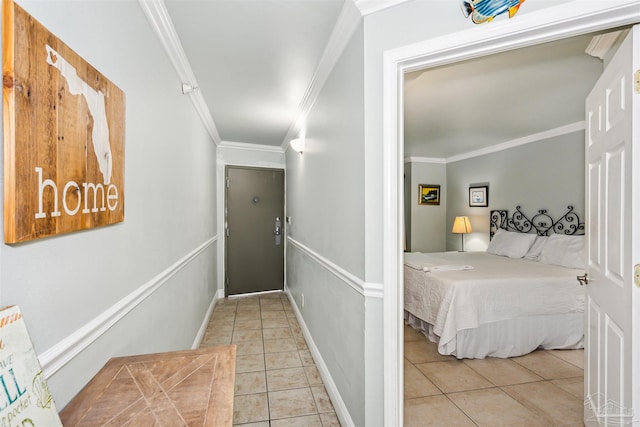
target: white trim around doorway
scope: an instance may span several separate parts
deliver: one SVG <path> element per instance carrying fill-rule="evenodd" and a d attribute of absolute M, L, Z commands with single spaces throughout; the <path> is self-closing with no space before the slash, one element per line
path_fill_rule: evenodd
<path fill-rule="evenodd" d="M 495 22 L 480 33 L 474 28 L 394 49 L 384 52 L 383 73 L 383 168 L 384 190 L 383 198 L 384 250 L 383 258 L 384 268 L 383 284 L 384 290 L 384 425 L 392 426 L 403 425 L 403 337 L 402 333 L 403 297 L 402 258 L 403 248 L 401 224 L 400 220 L 403 216 L 402 164 L 404 155 L 403 140 L 402 77 L 405 72 L 428 68 L 542 43 L 640 22 L 640 3 L 636 0 L 576 0 L 521 16 L 505 25 Z"/>

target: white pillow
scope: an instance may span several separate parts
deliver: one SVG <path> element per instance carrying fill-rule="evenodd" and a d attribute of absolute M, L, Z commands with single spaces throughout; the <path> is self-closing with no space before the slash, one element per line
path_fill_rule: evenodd
<path fill-rule="evenodd" d="M 569 268 L 580 269 L 584 269 L 584 256 L 585 240 L 584 236 L 570 236 L 559 234 L 552 234 L 547 240 L 540 255 L 539 261 L 542 263 L 561 266 Z"/>
<path fill-rule="evenodd" d="M 536 237 L 536 234 L 529 234 L 513 232 L 510 232 L 503 229 L 498 229 L 489 244 L 487 249 L 487 253 L 515 258 L 522 258 L 528 252 Z"/>
<path fill-rule="evenodd" d="M 538 261 L 543 248 L 548 238 L 547 236 L 537 236 L 533 243 L 526 255 L 525 254 L 524 258 L 529 260 Z"/>

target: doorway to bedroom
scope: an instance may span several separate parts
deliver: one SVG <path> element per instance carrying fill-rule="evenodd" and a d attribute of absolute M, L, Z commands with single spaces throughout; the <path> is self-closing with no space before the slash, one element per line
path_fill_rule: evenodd
<path fill-rule="evenodd" d="M 548 379 L 552 385 L 559 386 L 562 382 L 567 383 L 565 380 L 569 379 L 568 383 L 569 383 L 573 384 L 563 391 L 573 395 L 575 401 L 572 407 L 574 409 L 567 409 L 568 413 L 573 413 L 570 411 L 579 411 L 579 416 L 577 423 L 581 422 L 582 418 L 583 401 L 582 396 L 582 357 L 576 357 L 574 352 L 573 355 L 565 357 L 560 357 L 563 363 L 567 363 L 570 368 L 567 372 L 570 372 L 568 377 L 562 379 L 551 376 Z M 448 164 L 447 157 L 451 158 L 453 163 L 460 160 L 460 154 L 445 154 L 445 159 L 444 161 L 436 155 L 426 153 L 419 156 L 409 154 L 404 157 L 406 162 L 407 158 L 412 163 L 420 163 L 420 167 L 426 165 L 427 168 L 433 164 L 437 165 Z M 415 333 L 413 330 L 405 328 L 404 331 L 406 335 L 403 340 L 405 344 L 406 359 L 404 360 L 405 374 L 405 382 L 407 382 L 407 370 L 416 373 L 416 363 L 409 362 L 408 357 L 421 357 L 414 355 L 409 355 L 413 350 L 407 350 L 407 342 L 418 342 L 423 338 Z M 548 139 L 549 137 L 558 138 L 562 138 L 573 133 L 580 133 L 582 140 L 582 146 L 584 143 L 584 136 L 582 136 L 584 125 L 580 128 L 576 128 L 575 123 L 569 123 L 570 126 L 558 126 L 554 128 L 556 131 L 549 134 L 543 134 L 540 140 Z M 454 194 L 457 189 L 458 196 L 466 191 L 470 185 L 476 184 L 477 182 L 467 176 L 465 180 L 457 180 L 453 179 L 454 184 L 461 188 L 451 189 L 451 177 L 449 172 L 445 171 L 443 175 L 443 181 L 445 185 L 449 186 L 449 190 Z M 463 205 L 468 201 L 462 197 L 463 202 L 458 202 L 457 207 L 455 202 L 449 202 L 456 206 L 452 210 L 456 212 L 448 212 L 444 214 L 444 218 L 439 219 L 444 225 L 444 227 L 440 228 L 445 230 L 443 234 L 452 235 L 449 232 L 453 219 L 460 211 L 464 211 L 468 207 Z M 406 186 L 404 204 L 405 209 L 415 210 L 414 203 L 415 198 L 413 193 L 417 193 L 417 181 L 411 181 L 411 184 Z M 580 199 L 576 204 L 578 206 L 584 206 L 584 148 L 576 156 L 580 161 L 582 168 L 578 174 L 580 175 L 581 183 L 579 186 L 581 190 Z M 454 240 L 452 236 L 444 236 L 445 243 L 442 250 L 458 250 L 455 242 L 459 242 L 459 236 L 456 235 Z M 470 159 L 477 157 L 490 155 L 492 151 L 482 151 L 482 147 L 468 150 L 472 155 L 466 157 L 462 157 L 463 160 Z M 440 364 L 452 361 L 450 360 L 437 360 L 442 355 L 438 355 L 437 351 L 430 350 L 425 350 L 427 353 L 431 351 L 431 356 L 422 356 L 425 357 L 434 357 L 435 359 L 428 362 L 429 363 Z M 408 240 L 410 243 L 409 249 L 416 246 L 415 234 L 411 235 L 411 222 L 409 228 L 405 228 L 404 232 L 409 234 L 409 238 L 405 242 Z M 501 147 L 502 150 L 509 149 L 528 143 L 535 142 L 533 139 L 524 143 L 520 140 L 518 140 L 513 144 Z M 486 249 L 486 241 L 484 241 L 480 238 L 473 244 L 474 250 L 482 250 L 482 244 Z M 480 219 L 478 230 L 479 231 L 488 233 L 488 215 L 485 215 L 487 224 L 486 228 Z M 478 183 L 485 183 L 492 180 L 494 178 L 484 176 L 477 179 Z M 581 101 L 575 105 L 584 113 L 584 101 L 585 93 Z M 418 369 L 425 377 L 429 378 L 429 376 L 424 374 L 431 371 L 431 369 L 425 366 L 423 366 L 424 370 Z M 479 391 L 491 388 L 485 384 L 485 386 L 479 385 L 481 386 L 476 387 Z M 412 405 L 407 406 L 407 402 L 405 402 L 405 410 L 407 413 L 411 412 Z M 431 179 L 427 184 L 438 184 L 431 178 L 418 178 L 420 180 Z M 442 392 L 441 387 L 436 387 L 432 394 L 434 396 L 438 395 L 435 390 Z M 435 67 L 426 71 L 421 71 L 427 75 L 436 68 Z M 409 179 L 407 173 L 407 168 L 405 162 L 405 179 Z M 411 216 L 405 215 L 405 221 L 411 221 Z M 558 176 L 561 180 L 565 170 L 561 171 Z M 410 425 L 411 420 L 407 418 L 405 424 L 406 425 Z M 538 205 L 532 207 L 535 209 L 541 208 L 544 206 Z M 424 388 L 427 389 L 432 385 L 425 383 Z M 560 354 L 551 354 L 551 358 L 555 358 Z M 442 199 L 442 200 L 446 202 L 446 191 Z M 520 201 L 516 200 L 513 205 L 513 208 Z M 558 201 L 555 203 L 564 204 L 567 202 Z M 469 368 L 469 363 L 463 363 L 467 366 L 463 369 Z M 477 395 L 484 394 L 484 392 L 477 391 Z M 547 152 L 546 155 L 553 155 L 552 152 Z M 549 174 L 549 170 L 545 168 L 545 173 Z M 490 188 L 497 189 L 491 183 Z M 420 344 L 426 348 L 429 344 Z M 405 393 L 407 392 L 407 384 L 405 383 Z M 412 387 L 416 385 L 413 383 L 408 385 Z M 412 343 L 411 347 L 416 347 L 416 345 Z M 433 211 L 429 212 L 429 214 L 434 215 Z M 405 140 L 407 131 L 405 127 Z M 517 164 L 518 169 L 522 164 Z M 525 177 L 525 179 L 531 179 L 531 177 Z M 495 191 L 491 195 L 495 197 Z M 472 370 L 475 375 L 478 372 Z M 433 398 L 434 402 L 439 399 Z M 400 294 L 402 291 L 402 285 L 401 285 Z M 416 392 L 413 389 L 410 393 Z M 447 365 L 437 365 L 441 367 Z M 425 400 L 423 396 L 419 398 Z M 453 401 L 450 397 L 448 401 Z M 400 123 L 402 123 L 402 119 L 400 119 Z M 563 355 L 567 355 L 570 353 L 566 353 Z M 491 375 L 489 372 L 486 375 Z M 474 227 L 474 233 L 476 230 Z M 468 244 L 466 240 L 465 244 Z M 497 152 L 501 150 L 496 150 Z M 486 376 L 484 378 L 486 381 Z"/>
<path fill-rule="evenodd" d="M 568 205 L 573 206 L 584 221 L 584 98 L 602 71 L 602 61 L 584 53 L 593 36 L 587 35 L 405 74 L 404 107 L 405 180 L 405 219 L 408 251 L 437 253 L 462 250 L 461 236 L 467 252 L 485 251 L 488 243 L 490 209 L 504 209 L 513 212 L 517 205 L 531 216 L 541 209 L 548 209 L 556 218 L 564 214 Z M 454 356 L 438 354 L 437 346 L 405 323 L 404 350 L 404 389 L 405 425 L 423 422 L 422 412 L 432 405 L 440 405 L 442 414 L 481 423 L 488 421 L 475 409 L 482 402 L 506 409 L 490 415 L 506 421 L 518 416 L 525 420 L 539 419 L 550 425 L 562 420 L 581 423 L 583 407 L 583 350 L 552 351 L 505 359 L 494 358 L 458 360 Z M 440 187 L 440 204 L 435 206 L 419 204 L 419 187 L 426 184 Z M 488 192 L 487 206 L 473 206 L 469 199 L 469 187 L 486 187 Z M 472 231 L 462 236 L 451 232 L 456 216 L 468 216 Z M 529 82 L 526 90 L 513 91 L 519 79 Z M 513 111 L 519 111 L 507 127 L 503 121 Z M 548 106 L 563 105 L 558 111 Z M 491 108 L 484 108 L 489 98 Z M 574 84 L 565 88 L 571 78 Z"/>

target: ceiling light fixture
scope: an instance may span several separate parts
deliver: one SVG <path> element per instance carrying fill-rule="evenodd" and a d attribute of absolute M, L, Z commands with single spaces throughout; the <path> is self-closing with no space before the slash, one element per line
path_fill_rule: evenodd
<path fill-rule="evenodd" d="M 297 138 L 290 141 L 290 145 L 293 150 L 301 154 L 303 154 L 303 152 L 305 148 L 305 138 L 303 137 L 299 137 L 301 138 Z"/>

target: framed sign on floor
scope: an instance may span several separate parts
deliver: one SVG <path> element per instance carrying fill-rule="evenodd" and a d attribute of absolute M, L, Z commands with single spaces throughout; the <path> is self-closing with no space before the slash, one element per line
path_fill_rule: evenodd
<path fill-rule="evenodd" d="M 37 356 L 33 348 L 20 308 L 16 306 L 0 307 L 0 381 L 2 385 L 0 389 L 0 426 L 40 426 L 63 427 L 47 384 Z"/>

